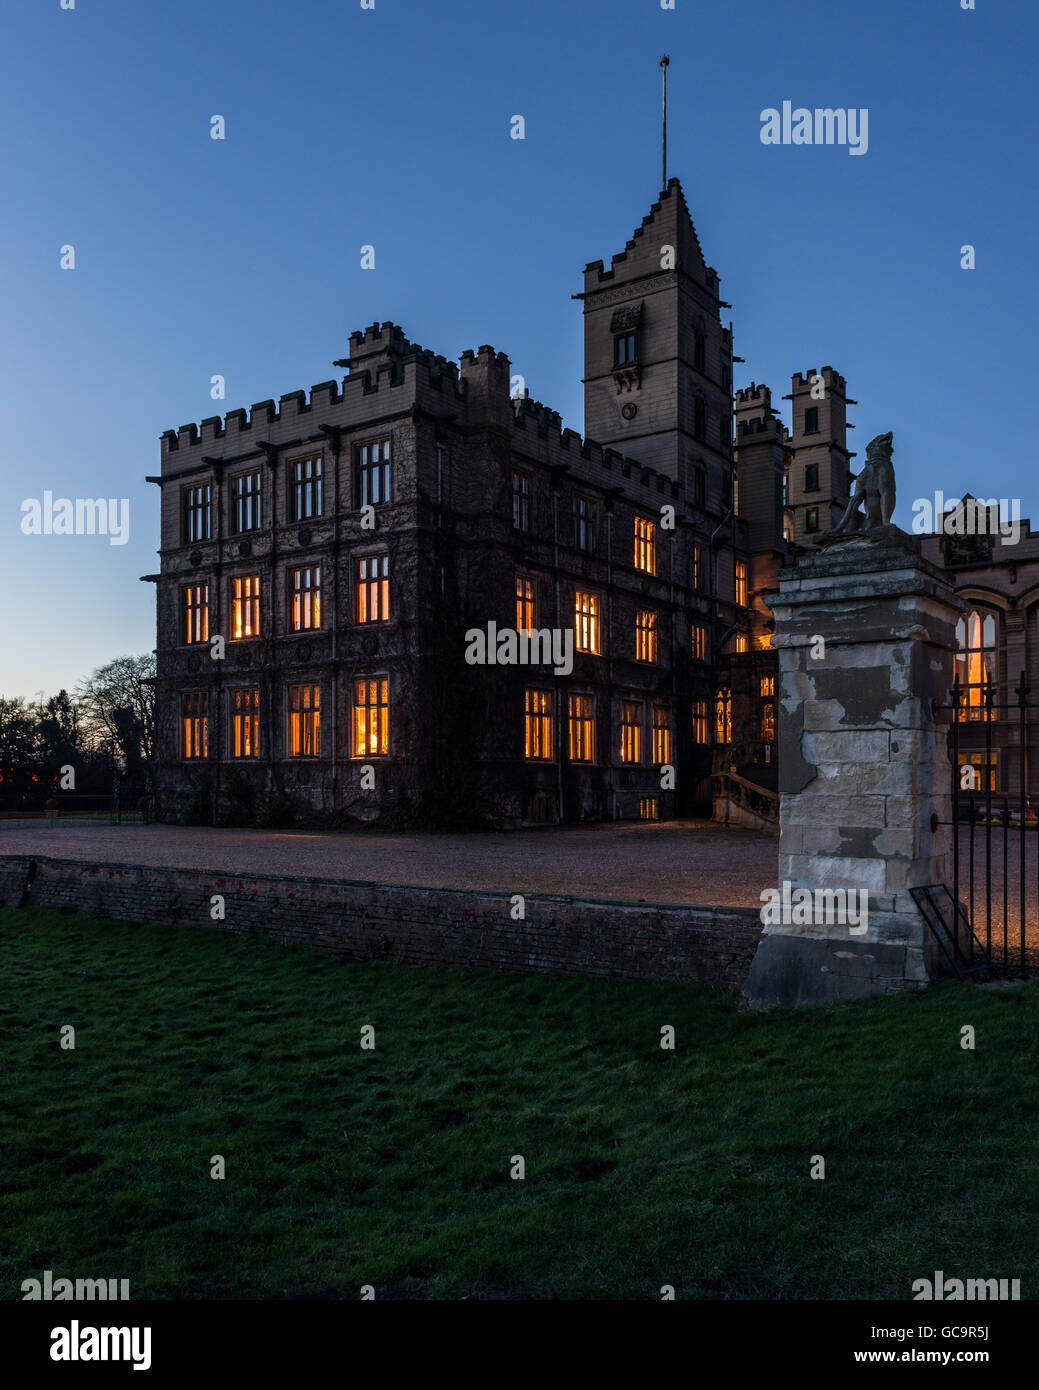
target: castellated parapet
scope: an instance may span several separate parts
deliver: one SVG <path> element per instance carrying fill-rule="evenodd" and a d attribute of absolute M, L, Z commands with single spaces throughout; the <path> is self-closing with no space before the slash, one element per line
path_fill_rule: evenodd
<path fill-rule="evenodd" d="M 656 470 L 563 426 L 560 413 L 527 396 L 510 397 L 510 358 L 489 344 L 461 353 L 460 364 L 410 342 L 398 325 L 385 322 L 351 334 L 350 373 L 340 380 L 315 384 L 308 393 L 301 389 L 253 404 L 248 411 L 239 408 L 164 432 L 161 437 L 162 463 L 178 472 L 205 467 L 215 444 L 224 443 L 223 452 L 244 460 L 243 448 L 259 457 L 263 446 L 285 447 L 321 438 L 324 424 L 343 431 L 364 430 L 374 419 L 391 417 L 398 412 L 430 411 L 434 417 L 495 424 L 511 433 L 520 449 L 529 433 L 538 439 L 540 463 L 579 472 L 587 482 L 615 489 L 621 477 L 628 489 L 659 506 L 661 497 L 680 498 L 679 484 Z"/>

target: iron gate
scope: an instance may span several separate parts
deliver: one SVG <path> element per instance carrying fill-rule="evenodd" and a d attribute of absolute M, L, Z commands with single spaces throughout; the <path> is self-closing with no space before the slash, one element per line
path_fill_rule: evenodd
<path fill-rule="evenodd" d="M 952 768 L 951 821 L 932 816 L 932 826 L 950 825 L 952 835 L 952 883 L 911 890 L 949 965 L 961 977 L 983 977 L 989 972 L 1023 976 L 1039 966 L 1039 824 L 1027 796 L 1027 728 L 1030 694 L 1023 671 L 1011 701 L 998 702 L 994 682 L 961 685 L 958 673 L 950 692 L 950 703 L 932 708 L 951 712 L 950 748 Z M 997 750 L 1005 755 L 1000 776 L 1009 785 L 1011 759 L 1017 757 L 1018 792 L 996 791 L 993 726 L 1008 730 L 1016 726 L 1017 744 L 1001 737 Z M 972 723 L 984 728 L 984 741 L 962 745 L 962 729 Z M 983 786 L 977 786 L 973 769 L 980 765 Z"/>

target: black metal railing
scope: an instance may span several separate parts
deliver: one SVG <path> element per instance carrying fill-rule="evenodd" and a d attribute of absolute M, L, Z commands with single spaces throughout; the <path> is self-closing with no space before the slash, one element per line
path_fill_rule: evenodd
<path fill-rule="evenodd" d="M 949 825 L 952 831 L 952 882 L 948 889 L 948 911 L 937 911 L 937 895 L 932 894 L 928 904 L 942 919 L 946 938 L 939 943 L 961 976 L 987 970 L 1021 975 L 1039 967 L 1039 825 L 1027 794 L 1029 711 L 1039 707 L 1029 702 L 1030 691 L 1023 671 L 1012 698 L 999 702 L 995 683 L 985 683 L 968 705 L 964 703 L 965 686 L 955 679 L 947 705 L 936 704 L 933 709 L 951 711 L 950 747 L 952 770 L 951 821 L 932 817 L 932 826 Z M 1016 753 L 1018 768 L 1017 791 L 1009 791 L 1011 760 Z M 963 732 L 979 733 L 979 724 L 985 735 L 964 741 Z M 993 744 L 993 728 L 1001 730 L 998 749 Z M 995 752 L 1006 755 L 997 763 Z"/>

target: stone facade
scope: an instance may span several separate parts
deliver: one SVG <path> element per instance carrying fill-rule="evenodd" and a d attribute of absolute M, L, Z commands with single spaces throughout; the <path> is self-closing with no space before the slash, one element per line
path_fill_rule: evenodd
<path fill-rule="evenodd" d="M 765 524 L 734 510 L 731 400 L 732 334 L 720 321 L 719 278 L 705 265 L 678 180 L 672 180 L 624 252 L 585 271 L 587 413 L 596 443 L 562 427 L 557 413 L 515 391 L 508 358 L 487 345 L 452 362 L 415 345 L 389 322 L 352 334 L 345 378 L 164 433 L 161 464 L 162 547 L 157 586 L 157 797 L 160 816 L 287 804 L 299 818 L 336 823 L 514 826 L 529 822 L 704 813 L 709 810 L 719 665 L 730 652 L 767 648 L 771 617 L 761 601 L 750 540 Z M 578 638 L 572 671 L 465 662 L 468 631 L 519 627 L 521 584 L 537 629 L 569 631 Z M 376 447 L 385 469 L 374 481 L 369 467 Z"/>

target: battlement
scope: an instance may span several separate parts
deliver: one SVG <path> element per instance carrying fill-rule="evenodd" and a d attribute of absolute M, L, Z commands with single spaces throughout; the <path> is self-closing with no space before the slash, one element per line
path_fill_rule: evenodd
<path fill-rule="evenodd" d="M 843 396 L 846 395 L 846 380 L 828 364 L 817 371 L 811 370 L 806 373 L 795 373 L 792 378 L 792 394 L 800 394 L 811 389 L 813 376 L 822 376 L 828 390 L 831 389 Z"/>
<path fill-rule="evenodd" d="M 467 350 L 460 354 L 460 360 L 462 371 L 468 365 L 484 364 L 488 365 L 492 363 L 497 364 L 509 365 L 511 360 L 506 353 L 498 353 L 492 346 L 484 344 L 475 351 Z"/>
<path fill-rule="evenodd" d="M 771 416 L 767 417 L 756 417 L 738 421 L 738 435 L 742 437 L 753 434 L 767 434 L 782 440 L 785 434 L 785 428 L 782 423 L 777 417 Z"/>
<path fill-rule="evenodd" d="M 390 320 L 383 323 L 375 322 L 368 328 L 350 333 L 351 356 L 368 355 L 376 351 L 396 352 L 402 354 L 412 348 L 401 327 Z"/>
<path fill-rule="evenodd" d="M 412 394 L 426 387 L 440 393 L 446 384 L 458 399 L 466 396 L 466 383 L 460 379 L 458 364 L 419 346 L 408 344 L 409 351 L 375 366 L 352 372 L 339 382 L 332 380 L 313 385 L 308 393 L 301 389 L 283 394 L 277 403 L 272 399 L 254 403 L 247 412 L 241 408 L 229 410 L 223 418 L 218 415 L 205 418 L 200 425 L 189 423 L 163 432 L 160 437 L 163 455 L 224 439 L 252 433 L 258 425 L 263 436 L 271 424 L 313 414 L 325 415 L 335 406 L 349 406 L 354 396 L 371 394 L 380 390 L 407 387 Z"/>
<path fill-rule="evenodd" d="M 736 391 L 734 397 L 736 408 L 759 406 L 770 412 L 773 408 L 771 402 L 771 392 L 770 387 L 752 382 L 748 388 L 741 388 Z"/>
<path fill-rule="evenodd" d="M 526 391 L 522 394 L 511 398 L 515 423 L 520 428 L 525 428 L 528 420 L 533 420 L 537 427 L 538 433 L 544 436 L 551 430 L 558 434 L 562 432 L 561 417 L 559 413 L 546 406 L 542 402 L 533 400 Z"/>

